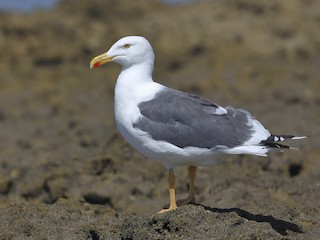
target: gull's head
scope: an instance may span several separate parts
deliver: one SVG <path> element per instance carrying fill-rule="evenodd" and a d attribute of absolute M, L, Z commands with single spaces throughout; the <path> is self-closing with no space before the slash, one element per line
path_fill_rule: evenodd
<path fill-rule="evenodd" d="M 154 55 L 153 50 L 148 40 L 141 36 L 129 36 L 122 38 L 112 45 L 112 46 L 107 52 L 100 55 L 92 59 L 90 63 L 90 69 L 95 68 L 112 61 L 118 63 L 124 67 L 128 67 L 145 62 L 149 63 L 153 65 L 154 59 Z"/>

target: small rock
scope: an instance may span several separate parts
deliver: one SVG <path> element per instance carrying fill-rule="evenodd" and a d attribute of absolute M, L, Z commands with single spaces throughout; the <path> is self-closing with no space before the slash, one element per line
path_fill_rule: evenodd
<path fill-rule="evenodd" d="M 12 182 L 10 178 L 8 177 L 2 177 L 0 180 L 0 194 L 8 194 L 11 188 L 12 184 Z"/>

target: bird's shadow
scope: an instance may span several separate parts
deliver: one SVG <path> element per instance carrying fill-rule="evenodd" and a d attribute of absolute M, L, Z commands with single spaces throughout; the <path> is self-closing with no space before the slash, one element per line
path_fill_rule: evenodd
<path fill-rule="evenodd" d="M 239 216 L 248 220 L 258 222 L 265 222 L 270 224 L 272 228 L 280 234 L 284 236 L 288 235 L 287 231 L 289 230 L 298 233 L 303 233 L 303 231 L 301 227 L 294 223 L 282 220 L 277 219 L 270 215 L 254 214 L 251 213 L 246 211 L 239 208 L 213 208 L 200 204 L 195 204 L 193 205 L 201 206 L 206 210 L 216 213 L 227 213 L 234 212 Z"/>

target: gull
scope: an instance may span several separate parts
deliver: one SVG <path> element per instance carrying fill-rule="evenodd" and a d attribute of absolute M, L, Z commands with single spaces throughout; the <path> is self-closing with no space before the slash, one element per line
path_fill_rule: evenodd
<path fill-rule="evenodd" d="M 292 148 L 279 143 L 286 140 L 294 140 L 306 138 L 305 136 L 299 137 L 291 135 L 273 135 L 257 120 L 247 111 L 230 107 L 223 107 L 213 102 L 196 95 L 172 89 L 153 81 L 152 77 L 155 56 L 151 45 L 147 39 L 141 36 L 127 36 L 114 43 L 108 51 L 92 59 L 90 63 L 90 68 L 96 68 L 108 62 L 115 62 L 123 66 L 116 82 L 114 96 L 114 107 L 116 124 L 123 137 L 138 151 L 147 157 L 165 166 L 169 172 L 169 185 L 170 203 L 169 208 L 161 210 L 160 213 L 166 212 L 195 201 L 195 183 L 196 167 L 216 164 L 224 160 L 226 156 L 237 154 L 247 154 L 266 157 L 268 152 L 273 150 L 292 149 Z M 188 198 L 176 202 L 174 168 L 180 166 L 188 166 L 190 182 Z"/>

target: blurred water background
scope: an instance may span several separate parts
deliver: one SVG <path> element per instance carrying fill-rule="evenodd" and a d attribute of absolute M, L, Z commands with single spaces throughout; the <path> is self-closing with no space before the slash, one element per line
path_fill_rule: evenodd
<path fill-rule="evenodd" d="M 54 7 L 55 7 L 58 2 L 58 0 L 27 0 L 29 1 L 21 0 L 1 0 L 0 3 L 0 11 L 15 11 L 27 13 L 37 9 L 48 10 Z M 170 5 L 174 5 L 189 4 L 193 2 L 200 1 L 198 0 L 158 0 Z"/>

